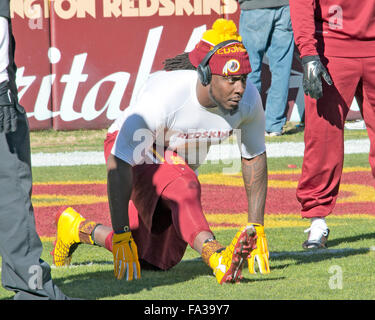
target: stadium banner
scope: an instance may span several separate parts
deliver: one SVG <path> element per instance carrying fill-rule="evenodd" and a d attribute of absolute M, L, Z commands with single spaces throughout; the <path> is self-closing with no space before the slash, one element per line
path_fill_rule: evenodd
<path fill-rule="evenodd" d="M 240 9 L 236 0 L 11 0 L 11 13 L 16 44 L 17 83 L 20 103 L 26 108 L 31 130 L 52 129 L 59 130 L 96 129 L 107 128 L 130 103 L 135 94 L 149 74 L 161 69 L 165 59 L 192 50 L 204 31 L 219 17 L 230 18 L 238 25 Z M 302 71 L 296 54 L 290 81 L 290 88 L 288 118 L 293 121 L 300 121 L 303 116 L 303 92 L 301 87 Z M 266 58 L 263 65 L 265 70 L 263 78 L 264 83 L 262 95 L 265 102 L 266 93 L 270 84 L 270 75 Z"/>

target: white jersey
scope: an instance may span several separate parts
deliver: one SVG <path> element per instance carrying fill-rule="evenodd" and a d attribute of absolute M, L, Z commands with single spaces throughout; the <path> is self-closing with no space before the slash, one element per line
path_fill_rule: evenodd
<path fill-rule="evenodd" d="M 7 68 L 9 64 L 9 57 L 8 53 L 9 45 L 9 41 L 8 20 L 4 17 L 0 17 L 0 83 L 9 80 L 7 69 Z"/>
<path fill-rule="evenodd" d="M 196 88 L 198 77 L 195 71 L 183 70 L 179 71 L 159 71 L 151 75 L 133 102 L 109 128 L 109 133 L 119 131 L 111 153 L 133 166 L 147 161 L 158 162 L 151 151 L 153 146 L 158 150 L 168 148 L 176 151 L 188 164 L 194 170 L 204 162 L 211 145 L 220 143 L 233 134 L 236 135 L 242 157 L 249 159 L 265 152 L 265 125 L 264 112 L 260 96 L 256 88 L 249 81 L 239 106 L 239 110 L 233 114 L 225 114 L 217 107 L 210 108 L 204 107 L 198 102 Z"/>

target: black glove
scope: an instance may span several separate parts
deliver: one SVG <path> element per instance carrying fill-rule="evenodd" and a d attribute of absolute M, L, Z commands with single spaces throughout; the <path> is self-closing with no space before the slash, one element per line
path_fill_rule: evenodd
<path fill-rule="evenodd" d="M 18 106 L 16 99 L 10 89 L 8 81 L 3 81 L 5 82 L 0 83 L 0 133 L 3 132 L 5 133 L 14 132 L 17 130 L 17 111 L 24 113 L 24 109 L 20 106 Z"/>
<path fill-rule="evenodd" d="M 318 99 L 323 96 L 322 87 L 322 82 L 321 77 L 325 80 L 328 85 L 332 85 L 332 80 L 326 69 L 321 62 L 319 56 L 318 55 L 314 56 L 306 56 L 302 58 L 303 74 L 304 72 L 303 79 L 303 87 L 305 95 L 310 95 L 313 99 Z"/>

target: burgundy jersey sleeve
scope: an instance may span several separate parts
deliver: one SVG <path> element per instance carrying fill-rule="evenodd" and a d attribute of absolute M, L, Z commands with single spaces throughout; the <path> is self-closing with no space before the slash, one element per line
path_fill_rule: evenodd
<path fill-rule="evenodd" d="M 302 57 L 312 55 L 318 55 L 316 46 L 317 42 L 315 38 L 315 21 L 314 14 L 315 4 L 315 0 L 290 0 L 290 10 L 291 20 L 293 28 L 295 42 L 299 50 Z"/>

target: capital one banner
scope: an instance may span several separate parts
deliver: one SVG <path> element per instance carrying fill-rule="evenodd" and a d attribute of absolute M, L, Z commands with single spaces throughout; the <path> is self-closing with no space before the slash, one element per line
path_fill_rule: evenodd
<path fill-rule="evenodd" d="M 16 44 L 17 81 L 20 103 L 26 108 L 31 130 L 43 129 L 70 130 L 83 128 L 90 129 L 99 129 L 108 127 L 129 104 L 137 91 L 149 74 L 162 68 L 164 60 L 181 53 L 190 51 L 199 40 L 202 34 L 218 17 L 232 18 L 238 26 L 239 10 L 237 0 L 11 0 L 11 13 Z M 291 75 L 291 88 L 288 115 L 292 118 L 294 113 L 298 118 L 303 112 L 303 100 L 300 88 L 301 73 L 299 63 L 294 62 L 294 69 Z M 269 74 L 265 73 L 264 82 L 269 86 Z M 262 96 L 266 96 L 266 85 Z"/>

